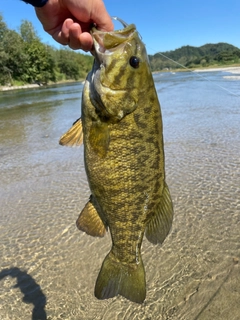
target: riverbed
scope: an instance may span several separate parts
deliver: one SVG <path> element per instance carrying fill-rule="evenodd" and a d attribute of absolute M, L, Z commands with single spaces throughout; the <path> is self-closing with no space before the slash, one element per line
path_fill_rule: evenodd
<path fill-rule="evenodd" d="M 191 72 L 177 73 L 160 73 L 153 75 L 161 104 L 164 128 L 166 174 L 174 205 L 175 214 L 172 230 L 162 246 L 154 246 L 144 239 L 142 253 L 146 272 L 147 292 L 146 301 L 140 306 L 121 297 L 100 301 L 95 298 L 93 293 L 96 278 L 103 260 L 112 245 L 109 234 L 101 239 L 88 236 L 77 229 L 75 222 L 90 194 L 84 168 L 82 147 L 76 148 L 61 147 L 58 143 L 60 137 L 80 115 L 82 83 L 76 83 L 0 93 L 0 310 L 0 319 L 9 320 L 47 319 L 52 320 L 101 320 L 115 319 L 164 320 L 238 320 L 240 316 L 240 183 L 240 79 L 227 79 L 232 75 L 228 71 L 203 72 L 200 77 Z"/>

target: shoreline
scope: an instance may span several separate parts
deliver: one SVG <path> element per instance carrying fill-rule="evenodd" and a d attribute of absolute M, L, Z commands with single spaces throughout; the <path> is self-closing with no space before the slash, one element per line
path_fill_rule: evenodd
<path fill-rule="evenodd" d="M 234 66 L 230 67 L 219 67 L 213 68 L 197 69 L 193 70 L 193 72 L 204 72 L 225 71 L 232 73 L 237 73 L 237 74 L 239 73 L 240 75 L 240 66 Z"/>
<path fill-rule="evenodd" d="M 240 75 L 240 66 L 231 66 L 221 67 L 215 66 L 217 67 L 201 68 L 192 69 L 188 68 L 184 69 L 183 68 L 167 70 L 155 71 L 152 72 L 152 74 L 163 73 L 171 73 L 188 72 L 193 72 L 197 73 L 204 72 L 214 72 L 225 71 L 234 74 Z"/>
<path fill-rule="evenodd" d="M 81 79 L 77 81 L 76 80 L 62 81 L 54 83 L 50 83 L 46 85 L 30 84 L 23 85 L 19 86 L 0 86 L 0 92 L 2 92 L 14 90 L 38 88 L 40 87 L 47 86 L 62 84 L 68 83 L 72 83 L 77 82 L 84 83 L 85 79 Z M 232 66 L 228 67 L 213 67 L 207 68 L 190 70 L 193 72 L 199 73 L 204 72 L 212 72 L 225 71 L 234 74 L 240 74 L 240 66 Z M 172 70 L 174 71 L 173 72 L 177 72 L 185 71 L 187 70 Z M 154 71 L 152 72 L 153 74 L 158 73 L 163 71 Z M 172 71 L 166 71 L 171 73 Z"/>
<path fill-rule="evenodd" d="M 36 88 L 41 87 L 37 84 L 27 84 L 29 85 L 13 86 L 0 86 L 0 91 L 7 91 L 14 90 L 23 89 Z"/>
<path fill-rule="evenodd" d="M 44 85 L 33 84 L 29 84 L 18 86 L 0 86 L 0 92 L 10 91 L 12 90 L 27 89 L 31 89 L 43 87 L 49 87 L 53 85 L 64 84 L 70 83 L 74 83 L 78 82 L 80 83 L 84 83 L 85 80 L 81 79 L 77 80 L 61 81 L 54 83 L 55 82 Z"/>

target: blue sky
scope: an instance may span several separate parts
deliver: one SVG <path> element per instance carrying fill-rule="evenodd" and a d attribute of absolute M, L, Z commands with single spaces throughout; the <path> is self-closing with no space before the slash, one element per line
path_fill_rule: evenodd
<path fill-rule="evenodd" d="M 111 16 L 118 16 L 128 23 L 135 23 L 146 45 L 149 54 L 153 54 L 157 52 L 162 52 L 175 49 L 185 45 L 200 46 L 209 43 L 226 42 L 234 45 L 240 48 L 240 0 L 203 0 L 199 1 L 189 0 L 124 0 L 105 0 L 105 5 Z M 26 19 L 32 22 L 38 34 L 43 42 L 59 47 L 59 45 L 48 34 L 44 32 L 40 23 L 36 17 L 33 7 L 19 0 L 1 0 L 0 11 L 9 28 L 17 30 L 21 23 L 21 21 Z"/>

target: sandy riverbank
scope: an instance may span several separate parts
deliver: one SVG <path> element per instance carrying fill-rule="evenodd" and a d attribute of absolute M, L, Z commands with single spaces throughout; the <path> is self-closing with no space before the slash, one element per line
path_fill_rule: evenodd
<path fill-rule="evenodd" d="M 32 84 L 25 84 L 27 85 L 17 86 L 0 86 L 0 91 L 8 91 L 12 90 L 25 89 L 38 88 L 43 86 L 44 85 Z M 80 83 L 84 84 L 84 79 L 83 79 L 76 80 L 71 80 L 55 82 L 47 84 L 46 86 L 56 85 L 61 84 L 69 83 L 82 82 Z"/>
<path fill-rule="evenodd" d="M 21 89 L 37 88 L 40 86 L 37 84 L 27 84 L 29 85 L 15 86 L 0 86 L 0 91 L 7 91 Z"/>
<path fill-rule="evenodd" d="M 240 75 L 240 66 L 238 67 L 218 67 L 214 68 L 196 69 L 192 71 L 195 72 L 199 72 L 197 73 L 204 72 L 225 71 L 234 74 L 238 74 Z M 29 85 L 15 86 L 0 86 L 0 91 L 6 91 L 22 89 L 37 88 L 40 86 L 37 84 L 27 84 Z M 57 82 L 59 83 L 55 83 L 53 84 L 66 83 L 64 82 Z M 236 78 L 240 78 L 240 76 L 235 76 L 233 77 Z M 68 82 L 77 82 L 75 81 L 65 81 Z M 79 80 L 80 82 L 84 82 L 83 80 Z M 229 78 L 232 76 L 225 76 Z M 154 71 L 153 73 L 155 73 Z M 157 71 L 156 73 L 158 73 Z"/>
<path fill-rule="evenodd" d="M 218 67 L 216 68 L 212 68 L 200 69 L 196 69 L 192 72 L 209 72 L 220 71 L 224 71 L 236 74 L 240 74 L 240 67 Z"/>
<path fill-rule="evenodd" d="M 194 72 L 198 73 L 205 72 L 220 72 L 218 71 L 228 72 L 234 75 L 227 75 L 223 76 L 224 79 L 233 80 L 240 80 L 240 67 L 224 67 L 220 68 L 216 68 L 202 69 L 197 69 L 192 72 Z"/>

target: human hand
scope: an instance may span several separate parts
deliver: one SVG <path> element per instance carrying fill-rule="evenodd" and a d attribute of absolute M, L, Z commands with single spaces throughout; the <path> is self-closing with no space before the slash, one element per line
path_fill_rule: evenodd
<path fill-rule="evenodd" d="M 81 49 L 85 51 L 90 51 L 93 45 L 93 40 L 90 31 L 92 25 L 94 22 L 99 30 L 112 31 L 114 27 L 111 19 L 105 8 L 104 4 L 102 0 L 49 0 L 42 8 L 35 8 L 36 13 L 38 18 L 41 22 L 45 31 L 49 33 L 56 41 L 63 45 L 69 45 L 70 48 L 75 49 Z"/>

